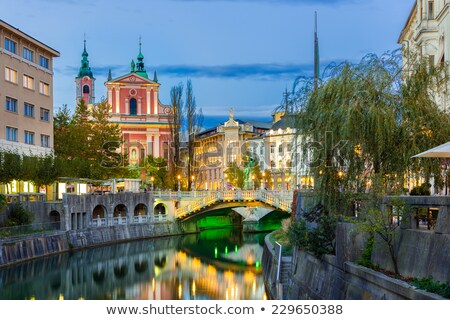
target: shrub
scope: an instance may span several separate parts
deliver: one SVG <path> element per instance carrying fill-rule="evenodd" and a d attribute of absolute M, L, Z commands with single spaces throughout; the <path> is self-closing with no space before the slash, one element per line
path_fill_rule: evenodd
<path fill-rule="evenodd" d="M 450 298 L 450 284 L 446 283 L 442 283 L 437 281 L 435 281 L 430 277 L 426 277 L 428 278 L 414 278 L 411 280 L 413 285 L 419 289 L 421 289 L 429 292 L 438 294 L 445 298 Z"/>
<path fill-rule="evenodd" d="M 13 226 L 28 225 L 32 223 L 33 219 L 33 215 L 29 210 L 24 207 L 23 206 L 21 202 L 15 202 L 8 215 L 8 218 L 5 223 L 6 226 Z"/>
<path fill-rule="evenodd" d="M 309 234 L 306 222 L 304 219 L 301 218 L 296 220 L 290 225 L 288 232 L 288 235 L 291 243 L 301 249 L 307 249 L 309 241 L 308 242 Z"/>
<path fill-rule="evenodd" d="M 422 185 L 414 187 L 411 191 L 410 194 L 412 196 L 429 195 L 431 194 L 430 191 L 431 184 L 427 183 L 423 183 Z"/>
<path fill-rule="evenodd" d="M 324 254 L 333 254 L 334 252 L 335 226 L 336 228 L 337 217 L 326 213 L 321 206 L 317 206 L 310 211 L 310 212 L 306 214 L 308 221 L 316 223 L 315 228 L 309 228 L 306 220 L 302 218 L 298 219 L 291 224 L 288 234 L 290 239 L 290 242 L 301 249 L 308 251 L 318 257 L 322 256 Z"/>
<path fill-rule="evenodd" d="M 361 265 L 368 268 L 376 269 L 371 259 L 374 243 L 374 239 L 373 235 L 371 236 L 370 236 L 364 249 L 362 253 L 362 257 L 357 260 L 356 259 L 356 264 Z"/>

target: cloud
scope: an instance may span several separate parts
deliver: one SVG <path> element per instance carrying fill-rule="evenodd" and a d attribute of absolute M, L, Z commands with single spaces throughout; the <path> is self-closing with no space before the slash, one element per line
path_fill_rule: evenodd
<path fill-rule="evenodd" d="M 363 2 L 363 0 L 171 0 L 178 2 L 207 2 L 211 3 L 216 2 L 221 2 L 246 3 L 265 3 L 277 5 L 283 4 L 294 5 L 303 5 L 307 4 L 318 5 L 324 5 L 345 4 L 350 4 L 354 3 Z M 90 3 L 90 0 L 43 0 L 51 3 L 63 3 L 75 5 L 79 5 L 80 2 L 85 3 Z M 139 0 L 135 2 L 141 2 L 146 3 L 148 0 Z"/>
<path fill-rule="evenodd" d="M 356 3 L 363 2 L 363 0 L 173 0 L 171 1 L 186 2 L 208 2 L 212 3 L 215 2 L 219 2 L 246 3 L 244 2 L 251 3 L 264 3 L 278 5 L 325 5 L 348 4 L 352 4 Z"/>
<path fill-rule="evenodd" d="M 313 64 L 288 64 L 269 63 L 265 64 L 245 64 L 241 65 L 237 64 L 227 65 L 208 66 L 200 65 L 162 65 L 147 69 L 149 76 L 155 69 L 159 75 L 173 77 L 211 78 L 222 79 L 255 79 L 259 80 L 290 79 L 299 75 L 308 76 L 312 76 L 313 68 Z M 110 68 L 113 78 L 129 73 L 129 68 L 122 65 L 112 65 L 110 66 L 91 67 L 95 77 L 100 76 L 107 76 Z M 68 76 L 76 76 L 80 66 L 67 66 L 63 68 L 55 68 L 55 72 Z"/>
<path fill-rule="evenodd" d="M 91 68 L 94 75 L 94 77 L 99 77 L 103 76 L 107 78 L 109 70 L 111 70 L 113 79 L 115 77 L 116 77 L 127 74 L 131 70 L 127 67 L 123 65 L 110 65 L 112 66 L 107 66 L 93 67 Z M 66 66 L 62 68 L 54 68 L 55 72 L 61 74 L 68 76 L 72 76 L 75 77 L 78 73 L 80 67 L 78 66 Z"/>
<path fill-rule="evenodd" d="M 147 67 L 147 72 L 149 76 L 153 76 L 153 70 L 157 72 L 158 76 L 164 76 L 176 78 L 199 78 L 222 79 L 249 79 L 265 81 L 280 80 L 291 80 L 297 77 L 303 77 L 308 78 L 313 76 L 313 64 L 291 64 L 269 63 L 256 64 L 241 64 L 219 65 L 207 66 L 209 65 L 163 65 L 152 67 Z M 94 77 L 107 77 L 108 73 L 111 68 L 113 79 L 131 72 L 128 66 L 121 65 L 92 67 Z M 63 75 L 76 77 L 80 66 L 67 66 L 63 68 L 55 68 L 55 72 Z M 321 70 L 323 71 L 327 66 L 338 64 L 343 61 L 321 61 Z"/>
<path fill-rule="evenodd" d="M 174 77 L 194 77 L 231 79 L 242 78 L 250 78 L 262 80 L 283 79 L 283 78 L 292 79 L 293 76 L 304 75 L 308 75 L 312 74 L 313 66 L 309 64 L 285 64 L 269 63 L 267 64 L 250 64 L 240 65 L 236 64 L 230 65 L 206 66 L 194 65 L 162 65 L 156 68 L 158 74 L 162 74 Z"/>

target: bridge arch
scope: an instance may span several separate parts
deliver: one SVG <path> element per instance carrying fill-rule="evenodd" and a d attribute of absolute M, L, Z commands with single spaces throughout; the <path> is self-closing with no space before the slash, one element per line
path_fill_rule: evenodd
<path fill-rule="evenodd" d="M 104 219 L 107 215 L 107 211 L 105 207 L 105 206 L 98 204 L 100 205 L 95 206 L 92 213 L 92 218 L 94 219 L 101 218 L 99 219 Z"/>
<path fill-rule="evenodd" d="M 106 273 L 104 268 L 99 269 L 101 270 L 97 270 L 93 272 L 92 276 L 95 283 L 100 284 L 105 280 L 105 273 Z"/>
<path fill-rule="evenodd" d="M 56 210 L 52 210 L 49 214 L 50 221 L 52 225 L 52 227 L 56 230 L 60 230 L 61 228 L 61 217 L 60 213 Z"/>
<path fill-rule="evenodd" d="M 136 260 L 134 264 L 134 268 L 137 273 L 144 273 L 148 268 L 148 262 L 145 260 Z"/>
<path fill-rule="evenodd" d="M 113 270 L 116 277 L 116 278 L 120 279 L 125 277 L 127 273 L 127 267 L 125 263 L 120 264 L 122 265 L 116 265 Z"/>
<path fill-rule="evenodd" d="M 114 209 L 113 216 L 115 217 L 119 217 L 119 216 L 123 217 L 127 217 L 128 210 L 125 204 L 119 203 L 121 204 L 116 205 Z"/>
<path fill-rule="evenodd" d="M 154 214 L 157 215 L 163 215 L 167 214 L 168 210 L 167 211 L 167 206 L 163 203 L 158 203 L 154 208 Z"/>
<path fill-rule="evenodd" d="M 134 216 L 146 216 L 148 211 L 148 209 L 146 205 L 142 203 L 140 203 L 136 205 L 134 209 Z"/>

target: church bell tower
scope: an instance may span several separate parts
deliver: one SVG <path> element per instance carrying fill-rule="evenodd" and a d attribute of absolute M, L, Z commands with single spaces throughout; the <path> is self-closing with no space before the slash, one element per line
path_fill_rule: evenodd
<path fill-rule="evenodd" d="M 89 65 L 88 54 L 86 50 L 86 40 L 84 40 L 84 50 L 82 54 L 81 66 L 78 73 L 77 77 L 75 78 L 76 86 L 76 103 L 78 104 L 81 99 L 83 99 L 87 105 L 93 105 L 95 102 L 95 89 L 94 85 L 95 81 L 92 71 Z"/>

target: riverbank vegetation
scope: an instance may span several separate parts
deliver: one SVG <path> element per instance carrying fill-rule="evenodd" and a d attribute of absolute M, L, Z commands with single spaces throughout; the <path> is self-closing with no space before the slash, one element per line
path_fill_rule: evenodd
<path fill-rule="evenodd" d="M 428 62 L 422 61 L 409 65 L 402 65 L 402 54 L 398 51 L 380 56 L 368 55 L 357 64 L 346 62 L 326 68 L 322 82 L 317 89 L 306 85 L 293 93 L 291 111 L 296 114 L 296 126 L 300 135 L 302 151 L 309 156 L 303 158 L 310 175 L 314 177 L 315 185 L 315 198 L 332 214 L 352 214 L 349 210 L 361 194 L 374 192 L 380 196 L 387 194 L 403 194 L 407 183 L 406 179 L 423 177 L 428 183 L 433 176 L 435 186 L 442 189 L 444 181 L 440 159 L 424 158 L 413 158 L 414 155 L 446 142 L 450 134 L 450 118 L 444 110 L 440 109 L 436 101 L 442 87 L 448 79 L 446 66 L 430 66 Z M 373 190 L 374 180 L 380 181 L 379 190 Z"/>
<path fill-rule="evenodd" d="M 312 81 L 297 78 L 287 102 L 283 107 L 285 112 L 294 116 L 297 138 L 300 142 L 299 151 L 308 176 L 314 180 L 314 203 L 322 207 L 315 219 L 308 219 L 308 213 L 303 213 L 291 224 L 290 239 L 293 244 L 318 256 L 333 252 L 334 225 L 341 217 L 350 216 L 358 224 L 360 232 L 367 234 L 377 242 L 379 238 L 386 242 L 394 264 L 395 273 L 398 273 L 393 242 L 401 219 L 399 210 L 404 207 L 395 205 L 397 212 L 381 212 L 381 201 L 385 195 L 401 195 L 407 193 L 411 181 L 424 181 L 427 188 L 432 178 L 436 189 L 443 188 L 446 177 L 439 159 L 427 158 L 412 158 L 416 154 L 446 142 L 450 134 L 450 117 L 438 104 L 441 94 L 449 80 L 447 65 L 431 65 L 426 59 L 403 59 L 400 50 L 378 56 L 373 54 L 367 55 L 358 63 L 345 62 L 328 66 L 325 70 L 318 86 L 314 86 Z M 364 263 L 371 266 L 368 251 Z M 426 192 L 424 187 L 412 191 Z"/>

